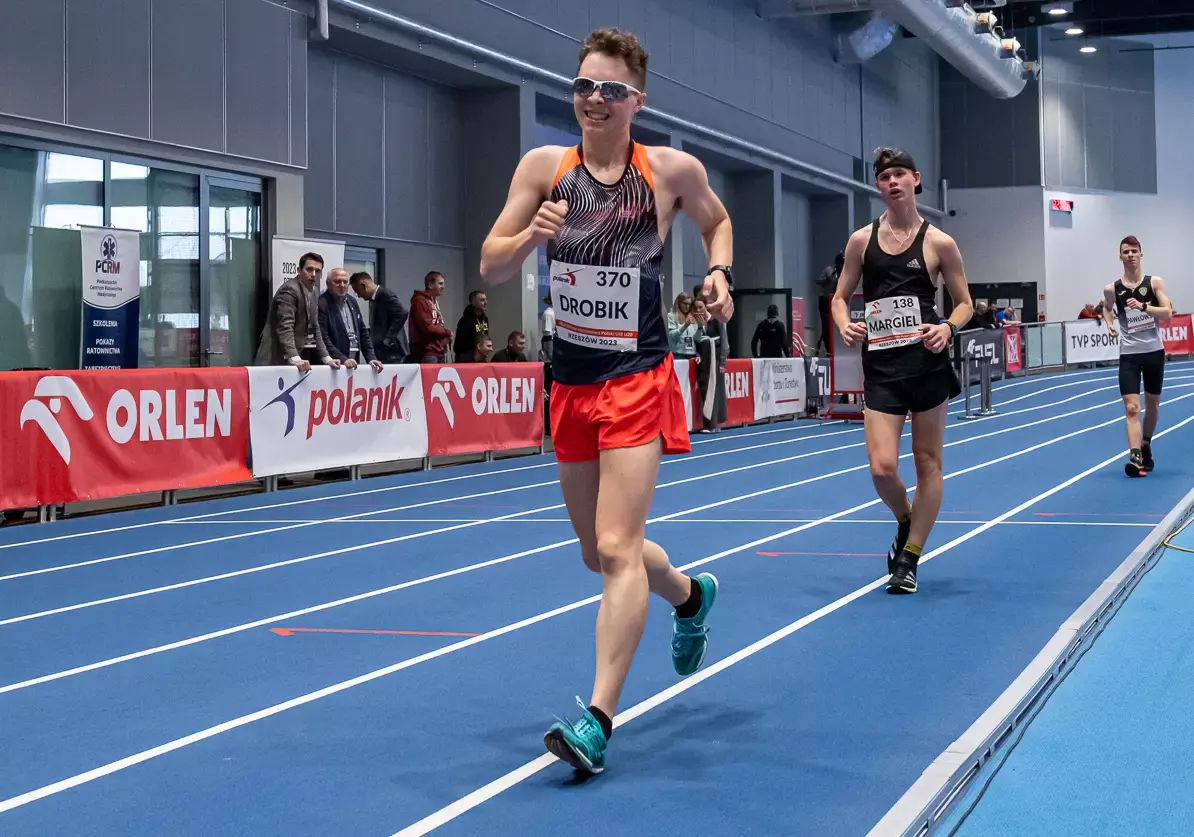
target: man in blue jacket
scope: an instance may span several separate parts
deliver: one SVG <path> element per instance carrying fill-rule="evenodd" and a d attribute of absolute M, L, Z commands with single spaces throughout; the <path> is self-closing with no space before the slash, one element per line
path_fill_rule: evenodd
<path fill-rule="evenodd" d="M 358 297 L 371 302 L 370 331 L 375 352 L 378 359 L 384 364 L 401 364 L 406 362 L 410 355 L 410 350 L 406 327 L 410 312 L 394 292 L 383 286 L 378 285 L 367 272 L 358 272 L 351 276 L 349 282 Z"/>
<path fill-rule="evenodd" d="M 331 271 L 327 281 L 327 292 L 320 296 L 318 307 L 319 326 L 325 338 L 325 342 L 330 355 L 341 362 L 349 369 L 353 369 L 362 361 L 367 362 L 377 371 L 381 371 L 382 365 L 375 354 L 370 330 L 366 328 L 358 305 L 348 299 L 349 273 L 341 267 Z"/>

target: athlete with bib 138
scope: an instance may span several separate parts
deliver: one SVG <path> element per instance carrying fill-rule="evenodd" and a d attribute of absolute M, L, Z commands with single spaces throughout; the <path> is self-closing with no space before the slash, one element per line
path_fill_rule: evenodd
<path fill-rule="evenodd" d="M 1129 456 L 1124 472 L 1130 477 L 1143 477 L 1155 467 L 1150 443 L 1157 424 L 1164 375 L 1165 353 L 1158 322 L 1171 320 L 1172 306 L 1160 277 L 1142 274 L 1142 248 L 1136 236 L 1127 236 L 1120 242 L 1120 258 L 1124 269 L 1123 276 L 1104 288 L 1104 318 L 1111 334 L 1119 337 L 1119 386 L 1125 406 Z M 1140 388 L 1143 382 L 1145 402 L 1143 429 L 1141 425 Z"/>
<path fill-rule="evenodd" d="M 961 392 L 947 349 L 953 337 L 972 315 L 972 305 L 960 252 L 954 240 L 919 216 L 914 196 L 921 191 L 920 175 L 912 158 L 900 149 L 882 148 L 875 153 L 874 174 L 887 209 L 874 223 L 851 234 L 845 252 L 845 262 L 832 303 L 832 315 L 846 345 L 862 344 L 865 410 L 864 430 L 872 478 L 878 494 L 897 519 L 897 534 L 888 554 L 888 593 L 915 593 L 918 561 L 941 506 L 943 487 L 942 459 L 948 400 Z M 912 446 L 917 478 L 916 498 L 910 503 L 898 470 L 900 440 L 908 414 L 912 424 Z M 942 278 L 955 306 L 948 321 L 942 321 L 935 309 L 936 277 Z M 848 303 L 861 280 L 866 320 L 852 323 Z"/>
<path fill-rule="evenodd" d="M 578 77 L 572 83 L 574 111 L 582 132 L 578 147 L 547 146 L 529 151 L 516 169 L 506 205 L 482 248 L 481 274 L 489 283 L 507 279 L 537 247 L 546 245 L 555 322 L 551 426 L 563 495 L 586 567 L 602 575 L 603 593 L 596 624 L 596 670 L 592 696 L 577 721 L 554 723 L 544 737 L 547 750 L 579 770 L 594 773 L 602 771 L 617 705 L 648 616 L 649 592 L 661 596 L 675 608 L 671 653 L 675 672 L 688 676 L 702 666 L 708 646 L 706 621 L 717 592 L 716 579 L 708 572 L 691 579 L 672 566 L 664 550 L 643 536 L 662 454 L 691 450 L 681 391 L 675 375 L 661 303 L 661 269 L 666 235 L 682 209 L 700 229 L 709 264 L 703 287 L 709 312 L 725 321 L 732 315 L 732 228 L 725 208 L 710 188 L 704 167 L 691 155 L 669 147 L 642 146 L 631 140 L 630 125 L 645 100 L 647 56 L 635 36 L 610 28 L 591 33 L 581 46 Z M 573 671 L 582 659 L 578 648 L 561 647 L 561 671 Z"/>

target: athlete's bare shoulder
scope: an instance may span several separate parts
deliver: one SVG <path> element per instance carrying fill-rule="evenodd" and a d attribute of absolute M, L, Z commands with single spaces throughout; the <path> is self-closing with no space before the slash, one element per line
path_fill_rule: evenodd
<path fill-rule="evenodd" d="M 935 225 L 930 224 L 926 232 L 926 240 L 934 249 L 939 251 L 943 249 L 954 251 L 960 250 L 954 238 Z"/>
<path fill-rule="evenodd" d="M 536 185 L 549 192 L 557 171 L 569 147 L 554 145 L 547 145 L 531 149 L 523 157 L 519 164 L 515 174 L 515 180 L 522 179 L 527 183 Z"/>
<path fill-rule="evenodd" d="M 865 249 L 871 236 L 872 230 L 872 224 L 869 224 L 856 230 L 850 236 L 847 243 L 848 248 L 852 246 L 859 249 Z"/>
<path fill-rule="evenodd" d="M 672 192 L 683 192 L 682 186 L 694 180 L 707 182 L 707 173 L 702 163 L 690 153 L 668 146 L 644 146 L 652 172 L 657 184 L 664 183 Z"/>

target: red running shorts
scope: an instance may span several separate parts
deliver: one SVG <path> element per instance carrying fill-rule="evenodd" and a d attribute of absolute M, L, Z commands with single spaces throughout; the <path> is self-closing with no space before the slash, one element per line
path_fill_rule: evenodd
<path fill-rule="evenodd" d="M 683 399 L 674 367 L 672 355 L 668 354 L 656 368 L 594 384 L 566 385 L 553 382 L 550 405 L 552 439 L 557 460 L 561 462 L 595 461 L 602 450 L 637 447 L 651 442 L 662 435 L 663 454 L 688 453 L 691 447 Z"/>

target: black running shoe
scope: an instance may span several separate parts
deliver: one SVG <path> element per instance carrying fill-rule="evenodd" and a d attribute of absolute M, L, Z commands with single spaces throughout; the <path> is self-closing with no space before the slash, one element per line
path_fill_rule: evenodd
<path fill-rule="evenodd" d="M 1133 450 L 1130 454 L 1129 462 L 1125 464 L 1125 474 L 1133 478 L 1144 477 L 1146 474 L 1143 457 L 1139 450 Z"/>
<path fill-rule="evenodd" d="M 1146 472 L 1151 472 L 1154 468 L 1154 461 L 1151 452 L 1151 444 L 1146 443 L 1142 446 L 1141 453 L 1143 470 Z"/>
<path fill-rule="evenodd" d="M 887 592 L 893 594 L 911 594 L 917 592 L 917 583 L 916 576 L 919 557 L 905 551 L 900 554 L 887 585 Z"/>
<path fill-rule="evenodd" d="M 889 550 L 887 557 L 887 571 L 889 575 L 893 573 L 897 557 L 902 553 L 909 537 L 911 522 L 910 516 L 907 521 L 902 522 L 898 522 L 897 534 Z"/>

